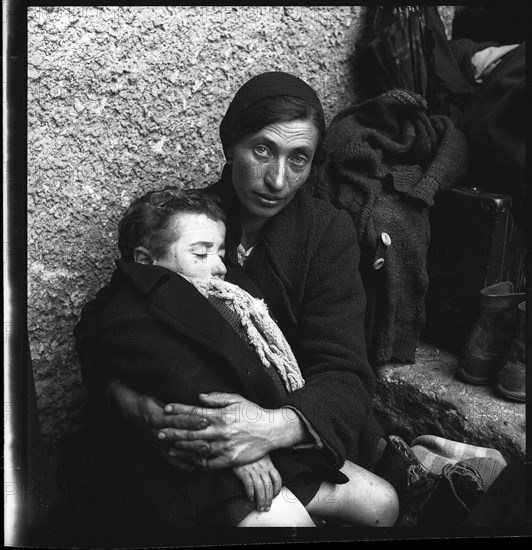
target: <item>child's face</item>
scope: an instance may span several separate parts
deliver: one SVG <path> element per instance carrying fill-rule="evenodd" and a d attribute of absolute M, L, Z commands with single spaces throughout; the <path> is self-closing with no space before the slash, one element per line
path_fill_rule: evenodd
<path fill-rule="evenodd" d="M 225 279 L 226 269 L 223 259 L 225 254 L 225 224 L 220 221 L 215 221 L 203 214 L 189 213 L 180 213 L 176 235 L 177 239 L 170 244 L 165 255 L 154 261 L 154 265 L 160 265 L 185 276 L 197 278 L 216 278 Z"/>

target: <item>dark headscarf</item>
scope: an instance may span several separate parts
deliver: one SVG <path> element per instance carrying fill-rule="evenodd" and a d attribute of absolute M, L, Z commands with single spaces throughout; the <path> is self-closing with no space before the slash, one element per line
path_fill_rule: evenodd
<path fill-rule="evenodd" d="M 296 97 L 312 105 L 324 117 L 323 107 L 315 91 L 306 82 L 295 76 L 287 73 L 274 71 L 260 74 L 247 81 L 236 93 L 220 125 L 220 135 L 224 152 L 232 142 L 231 137 L 234 132 L 234 123 L 238 115 L 258 100 L 268 97 L 281 96 L 289 96 Z"/>
<path fill-rule="evenodd" d="M 234 124 L 239 114 L 259 100 L 267 97 L 284 96 L 292 96 L 301 99 L 314 107 L 320 115 L 324 116 L 323 108 L 315 91 L 305 82 L 299 78 L 290 74 L 282 72 L 267 72 L 257 75 L 249 80 L 238 90 L 229 106 L 220 126 L 220 135 L 224 153 L 232 144 L 235 131 Z M 220 181 L 208 188 L 208 192 L 212 193 L 219 197 L 223 208 L 227 215 L 226 252 L 226 260 L 238 266 L 236 249 L 241 240 L 242 232 L 240 225 L 237 205 L 238 201 L 232 182 L 232 167 L 231 163 L 226 163 L 223 169 Z"/>

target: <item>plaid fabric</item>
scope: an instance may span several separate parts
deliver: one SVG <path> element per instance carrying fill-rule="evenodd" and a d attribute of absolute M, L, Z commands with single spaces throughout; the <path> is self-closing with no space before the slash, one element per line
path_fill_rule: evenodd
<path fill-rule="evenodd" d="M 240 318 L 236 312 L 226 304 L 224 300 L 215 296 L 210 295 L 206 297 L 209 301 L 218 311 L 235 331 L 247 342 L 246 334 L 241 322 Z"/>
<path fill-rule="evenodd" d="M 412 450 L 420 462 L 429 470 L 437 475 L 441 474 L 443 469 L 446 464 L 454 464 L 458 462 L 477 457 L 490 458 L 499 461 L 504 468 L 508 464 L 500 452 L 495 449 L 482 447 L 455 441 L 432 435 L 422 435 L 413 440 L 410 446 Z"/>
<path fill-rule="evenodd" d="M 463 461 L 461 464 L 465 466 L 471 466 L 477 471 L 482 481 L 484 490 L 487 491 L 489 488 L 501 473 L 506 466 L 498 459 L 487 457 L 475 457 Z"/>

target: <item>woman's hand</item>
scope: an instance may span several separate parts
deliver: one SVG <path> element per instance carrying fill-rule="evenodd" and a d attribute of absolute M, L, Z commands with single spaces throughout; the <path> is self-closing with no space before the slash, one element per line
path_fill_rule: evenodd
<path fill-rule="evenodd" d="M 242 482 L 247 496 L 250 501 L 255 501 L 257 511 L 267 511 L 270 509 L 272 500 L 280 493 L 282 486 L 282 478 L 270 459 L 269 455 L 265 455 L 263 458 L 251 463 L 234 467 L 233 471 Z"/>
<path fill-rule="evenodd" d="M 179 468 L 192 471 L 198 466 L 202 465 L 201 459 L 194 454 L 177 452 L 173 456 L 168 453 L 170 443 L 158 437 L 160 430 L 167 428 L 176 428 L 196 430 L 206 426 L 206 422 L 193 416 L 185 415 L 174 416 L 165 413 L 163 404 L 151 397 L 137 392 L 116 378 L 109 384 L 108 393 L 112 408 L 118 413 L 123 422 L 136 429 L 140 435 L 154 445 L 154 446 L 168 462 Z M 196 451 L 201 453 L 201 449 L 207 444 L 201 441 L 195 441 Z"/>
<path fill-rule="evenodd" d="M 265 409 L 237 394 L 215 392 L 210 394 L 200 394 L 200 399 L 207 407 L 197 407 L 179 404 L 168 404 L 164 410 L 170 415 L 180 417 L 193 417 L 199 424 L 203 419 L 209 425 L 201 429 L 186 427 L 182 421 L 179 428 L 165 428 L 161 430 L 159 437 L 172 442 L 174 449 L 169 452 L 182 460 L 192 460 L 193 455 L 199 458 L 198 448 L 203 447 L 204 458 L 200 460 L 203 469 L 213 469 L 232 467 L 257 461 L 275 449 L 284 448 L 303 442 L 306 437 L 306 429 L 299 416 L 290 408 L 272 409 Z"/>

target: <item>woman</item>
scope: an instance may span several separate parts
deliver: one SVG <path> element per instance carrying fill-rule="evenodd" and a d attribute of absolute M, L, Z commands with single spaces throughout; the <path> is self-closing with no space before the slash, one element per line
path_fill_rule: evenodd
<path fill-rule="evenodd" d="M 370 472 L 375 461 L 377 444 L 382 432 L 373 415 L 371 403 L 374 391 L 374 377 L 367 360 L 364 336 L 365 297 L 358 270 L 359 253 L 354 225 L 347 214 L 336 210 L 326 202 L 313 198 L 301 188 L 310 181 L 319 162 L 325 130 L 323 108 L 314 90 L 299 78 L 282 72 L 270 72 L 251 78 L 236 94 L 221 124 L 220 135 L 227 162 L 220 181 L 206 190 L 219 196 L 228 218 L 226 242 L 227 280 L 238 283 L 238 269 L 241 265 L 259 289 L 297 357 L 306 385 L 291 394 L 275 409 L 265 409 L 239 395 L 219 393 L 201 396 L 204 408 L 175 404 L 162 405 L 148 396 L 139 395 L 113 377 L 102 357 L 97 356 L 98 300 L 87 305 L 75 333 L 85 383 L 105 408 L 105 395 L 120 412 L 120 416 L 170 447 L 169 452 L 177 468 L 212 470 L 252 462 L 278 449 L 318 449 L 323 460 L 322 483 L 310 489 L 307 484 L 298 494 L 277 494 L 268 512 L 253 511 L 236 524 L 243 526 L 314 526 L 310 516 L 339 517 L 334 503 L 349 501 L 354 514 L 343 520 L 364 525 L 393 525 L 397 516 L 397 497 L 391 485 Z"/>

